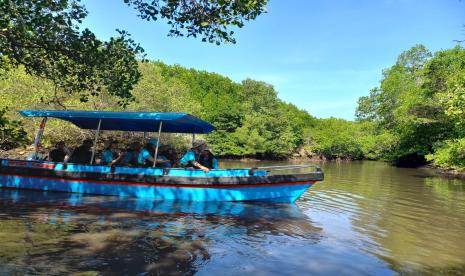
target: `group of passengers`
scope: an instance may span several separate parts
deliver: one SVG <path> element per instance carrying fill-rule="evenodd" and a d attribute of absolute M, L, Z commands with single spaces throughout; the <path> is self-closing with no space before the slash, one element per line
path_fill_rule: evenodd
<path fill-rule="evenodd" d="M 172 168 L 176 167 L 200 169 L 207 173 L 210 169 L 218 169 L 218 161 L 202 139 L 193 141 L 192 146 L 183 156 L 177 154 L 174 148 L 165 145 L 160 146 L 155 160 L 155 155 L 157 144 L 157 139 L 153 138 L 148 140 L 144 147 L 138 142 L 132 142 L 124 152 L 119 150 L 117 141 L 110 140 L 105 143 L 104 150 L 101 155 L 100 165 L 117 166 L 142 167 L 152 167 L 155 162 L 157 168 Z M 66 146 L 63 141 L 58 142 L 48 155 L 43 154 L 43 149 L 39 146 L 28 158 L 28 160 L 48 160 L 54 162 L 58 162 L 82 164 L 89 164 L 92 158 L 92 151 L 93 141 L 89 139 L 85 139 L 82 144 L 71 152 Z"/>

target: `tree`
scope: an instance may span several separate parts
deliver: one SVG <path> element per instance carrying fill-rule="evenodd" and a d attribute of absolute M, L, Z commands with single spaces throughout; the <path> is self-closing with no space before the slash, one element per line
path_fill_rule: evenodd
<path fill-rule="evenodd" d="M 420 160 L 431 150 L 432 140 L 436 135 L 435 130 L 440 129 L 433 125 L 439 122 L 434 117 L 435 103 L 429 99 L 422 86 L 424 80 L 423 73 L 423 67 L 432 54 L 422 45 L 417 45 L 400 54 L 395 64 L 384 71 L 380 87 L 372 89 L 369 96 L 360 98 L 356 114 L 357 119 L 374 122 L 379 125 L 373 135 L 379 135 L 383 130 L 391 133 L 390 137 L 395 138 L 396 142 L 390 144 L 382 156 L 387 159 L 395 162 Z"/>
<path fill-rule="evenodd" d="M 380 87 L 374 88 L 368 96 L 360 98 L 356 116 L 359 121 L 367 121 L 373 123 L 372 133 L 373 137 L 384 137 L 389 142 L 384 144 L 384 150 L 380 151 L 382 158 L 389 160 L 401 165 L 416 165 L 426 162 L 426 158 L 443 167 L 449 159 L 454 166 L 465 163 L 460 154 L 452 158 L 453 154 L 460 152 L 463 144 L 460 139 L 465 137 L 464 125 L 465 103 L 464 98 L 465 92 L 465 50 L 458 46 L 452 49 L 440 51 L 432 55 L 423 45 L 416 45 L 399 56 L 395 65 L 385 71 Z"/>
<path fill-rule="evenodd" d="M 235 43 L 236 41 L 233 36 L 234 31 L 228 31 L 227 26 L 235 26 L 240 28 L 244 26 L 244 21 L 252 20 L 265 11 L 265 6 L 269 0 L 180 0 L 176 1 L 162 0 L 124 0 L 125 3 L 137 9 L 141 18 L 148 20 L 166 19 L 171 28 L 168 35 L 173 36 L 178 36 L 197 37 L 198 34 L 202 37 L 202 41 L 219 44 L 223 42 Z"/>
<path fill-rule="evenodd" d="M 361 159 L 363 156 L 361 140 L 360 139 L 362 135 L 359 125 L 354 122 L 346 121 L 342 119 L 331 118 L 327 119 L 320 119 L 311 130 L 311 141 L 310 150 L 320 156 L 330 159 Z"/>
<path fill-rule="evenodd" d="M 27 73 L 35 75 L 51 80 L 57 89 L 63 89 L 69 93 L 77 92 L 82 94 L 82 100 L 86 100 L 89 94 L 98 94 L 101 90 L 106 89 L 112 94 L 124 99 L 132 98 L 130 92 L 140 77 L 136 57 L 143 52 L 142 48 L 131 40 L 126 32 L 120 30 L 120 36 L 105 42 L 98 40 L 92 32 L 87 29 L 80 31 L 78 25 L 87 16 L 87 11 L 77 1 L 51 0 L 5 0 L 0 2 L 0 68 L 6 69 L 23 65 Z"/>
<path fill-rule="evenodd" d="M 0 150 L 7 150 L 23 145 L 28 142 L 26 132 L 23 127 L 20 121 L 10 120 L 5 116 L 6 110 L 2 109 L 0 112 Z"/>
<path fill-rule="evenodd" d="M 51 80 L 57 89 L 64 90 L 67 94 L 79 93 L 83 101 L 106 90 L 111 94 L 119 97 L 123 105 L 133 98 L 131 92 L 140 77 L 137 58 L 143 58 L 144 49 L 132 40 L 127 32 L 118 30 L 119 36 L 101 42 L 89 29 L 80 30 L 79 25 L 88 13 L 78 0 L 1 0 L 0 5 L 0 72 L 22 65 L 28 73 Z M 142 18 L 155 20 L 159 17 L 167 20 L 172 27 L 170 34 L 176 36 L 184 35 L 181 29 L 187 29 L 187 36 L 202 35 L 204 41 L 215 42 L 234 42 L 233 32 L 226 29 L 229 25 L 242 27 L 245 20 L 251 20 L 264 11 L 267 0 L 203 1 L 174 1 L 160 0 L 156 1 L 124 0 L 127 4 L 136 8 Z"/>
<path fill-rule="evenodd" d="M 445 113 L 459 125 L 462 130 L 465 125 L 465 49 L 459 46 L 452 49 L 440 51 L 425 65 L 425 75 L 427 76 L 427 80 L 425 83 L 425 88 L 432 94 L 436 94 L 439 102 L 445 109 Z"/>

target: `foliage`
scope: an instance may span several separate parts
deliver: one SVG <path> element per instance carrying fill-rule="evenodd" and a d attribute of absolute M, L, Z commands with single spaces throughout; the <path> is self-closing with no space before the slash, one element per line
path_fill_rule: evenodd
<path fill-rule="evenodd" d="M 290 155 L 294 149 L 298 146 L 297 142 L 303 138 L 298 137 L 299 133 L 293 133 L 290 121 L 294 120 L 289 115 L 282 101 L 278 99 L 277 93 L 271 85 L 261 82 L 248 79 L 242 82 L 243 89 L 241 92 L 241 100 L 245 115 L 242 126 L 238 128 L 232 136 L 237 145 L 242 151 L 241 155 L 247 155 L 256 154 L 264 156 L 269 156 L 282 157 Z"/>
<path fill-rule="evenodd" d="M 141 77 L 137 57 L 143 57 L 144 49 L 132 40 L 127 32 L 118 30 L 119 35 L 102 42 L 88 29 L 80 30 L 79 25 L 88 14 L 80 0 L 1 0 L 0 5 L 0 73 L 22 65 L 28 74 L 51 80 L 55 93 L 65 91 L 65 98 L 72 94 L 79 94 L 80 100 L 84 102 L 101 93 L 107 93 L 118 98 L 119 104 L 124 106 L 134 99 L 131 92 Z M 215 42 L 235 42 L 232 31 L 227 30 L 228 26 L 242 27 L 245 20 L 253 20 L 264 11 L 267 0 L 252 1 L 248 0 L 222 1 L 166 1 L 124 0 L 124 2 L 138 10 L 141 17 L 146 20 L 161 18 L 166 19 L 172 27 L 170 34 L 174 36 L 183 36 L 182 28 L 187 31 L 187 37 L 201 35 L 204 41 Z M 53 101 L 61 106 L 62 98 L 54 97 Z"/>
<path fill-rule="evenodd" d="M 285 158 L 302 149 L 330 159 L 381 159 L 404 165 L 413 165 L 429 161 L 439 166 L 460 169 L 464 169 L 462 157 L 463 142 L 465 138 L 463 93 L 465 82 L 465 49 L 458 47 L 431 54 L 423 46 L 418 45 L 400 55 L 396 63 L 384 71 L 380 86 L 371 90 L 370 95 L 360 99 L 357 111 L 357 122 L 352 122 L 334 118 L 326 119 L 317 119 L 294 105 L 282 101 L 273 87 L 266 83 L 249 79 L 236 83 L 221 75 L 158 62 L 138 63 L 138 69 L 141 73 L 141 80 L 133 89 L 134 100 L 121 107 L 119 97 L 104 89 L 98 94 L 89 94 L 88 102 L 81 102 L 78 94 L 69 95 L 65 90 L 55 90 L 53 82 L 30 76 L 22 68 L 6 71 L 0 81 L 0 106 L 11 107 L 5 116 L 10 120 L 18 120 L 19 116 L 11 110 L 15 109 L 36 108 L 62 108 L 92 110 L 177 111 L 188 112 L 212 123 L 217 128 L 215 132 L 204 137 L 218 156 L 247 156 L 265 158 Z M 49 120 L 46 130 L 46 145 L 56 140 L 64 140 L 75 146 L 82 138 L 92 136 L 92 131 L 83 131 L 57 120 Z M 163 140 L 181 147 L 191 138 L 165 134 Z M 30 141 L 39 121 L 24 119 L 24 127 Z M 132 135 L 119 138 L 126 140 L 137 135 Z"/>
<path fill-rule="evenodd" d="M 11 120 L 5 117 L 6 110 L 2 109 L 0 112 L 0 150 L 9 150 L 23 145 L 28 142 L 26 133 L 22 126 L 21 121 Z"/>
<path fill-rule="evenodd" d="M 234 83 L 229 79 L 214 73 L 184 68 L 178 65 L 170 66 L 160 62 L 139 63 L 139 69 L 142 73 L 142 78 L 133 90 L 134 100 L 124 107 L 119 105 L 117 97 L 104 91 L 97 95 L 91 95 L 87 102 L 81 102 L 78 96 L 67 97 L 65 92 L 58 92 L 62 105 L 67 109 L 102 110 L 163 111 L 188 112 L 209 121 L 216 127 L 217 131 L 205 137 L 218 156 L 254 156 L 270 158 L 282 158 L 288 156 L 305 144 L 305 135 L 316 119 L 291 104 L 285 103 L 277 97 L 277 93 L 271 85 L 253 80 L 246 80 L 241 83 Z M 52 83 L 28 75 L 22 70 L 12 70 L 0 80 L 0 104 L 18 109 L 30 109 L 61 108 L 52 102 L 53 98 L 57 96 L 54 92 Z M 46 127 L 45 144 L 49 145 L 58 140 L 64 140 L 71 145 L 77 145 L 79 141 L 92 135 L 92 131 L 82 131 L 65 122 L 57 120 L 49 120 Z M 24 120 L 25 126 L 31 139 L 38 122 L 33 120 Z M 189 140 L 172 135 L 162 137 L 175 145 Z M 18 113 L 8 112 L 10 118 L 19 119 Z M 128 139 L 122 135 L 120 139 Z"/>
<path fill-rule="evenodd" d="M 87 11 L 77 1 L 49 0 L 6 0 L 0 2 L 0 66 L 3 70 L 20 65 L 24 66 L 27 73 L 47 79 L 52 81 L 56 89 L 62 89 L 69 93 L 81 93 L 81 100 L 87 100 L 89 95 L 95 95 L 105 89 L 111 94 L 124 99 L 131 99 L 131 90 L 140 78 L 136 57 L 143 52 L 142 48 L 133 41 L 125 31 L 119 31 L 120 36 L 105 42 L 98 40 L 90 30 L 86 29 L 80 31 L 78 25 L 87 16 Z"/>
<path fill-rule="evenodd" d="M 371 133 L 375 135 L 381 133 L 388 136 L 390 141 L 380 152 L 380 157 L 402 165 L 414 165 L 426 162 L 425 156 L 438 166 L 447 166 L 446 158 L 451 159 L 450 164 L 458 164 L 450 153 L 458 153 L 458 148 L 451 146 L 454 141 L 458 141 L 465 136 L 464 126 L 465 68 L 465 49 L 459 46 L 452 49 L 439 51 L 433 55 L 423 45 L 418 45 L 400 55 L 395 65 L 384 71 L 384 75 L 379 87 L 372 89 L 370 96 L 360 97 L 356 115 L 359 122 L 371 122 L 375 126 Z"/>
<path fill-rule="evenodd" d="M 353 122 L 335 118 L 330 118 L 328 119 L 320 119 L 312 129 L 311 136 L 312 141 L 310 147 L 311 151 L 328 159 L 361 159 L 363 156 L 362 145 L 359 140 L 362 136 L 361 130 L 359 125 Z"/>
<path fill-rule="evenodd" d="M 465 123 L 465 49 L 458 46 L 455 48 L 438 52 L 435 56 L 425 67 L 425 76 L 427 76 L 427 81 L 425 82 L 425 86 L 444 108 L 444 112 L 447 117 L 463 127 Z"/>
<path fill-rule="evenodd" d="M 218 45 L 224 42 L 236 43 L 236 41 L 233 36 L 234 31 L 228 31 L 227 26 L 235 26 L 240 28 L 244 26 L 244 21 L 253 20 L 262 13 L 266 12 L 265 7 L 269 0 L 236 0 L 204 1 L 197 0 L 193 1 L 184 0 L 178 1 L 156 0 L 124 0 L 125 3 L 137 9 L 141 18 L 148 20 L 166 19 L 171 28 L 168 35 L 173 36 L 181 36 L 194 37 L 201 36 L 204 42 L 216 43 Z"/>
<path fill-rule="evenodd" d="M 465 168 L 465 138 L 456 139 L 443 141 L 436 144 L 433 153 L 427 155 L 426 157 L 428 160 L 441 167 L 448 168 L 457 169 L 461 169 Z"/>

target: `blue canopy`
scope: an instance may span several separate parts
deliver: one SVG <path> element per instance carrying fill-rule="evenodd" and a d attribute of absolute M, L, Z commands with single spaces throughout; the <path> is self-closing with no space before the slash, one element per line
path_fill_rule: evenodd
<path fill-rule="evenodd" d="M 26 117 L 43 117 L 56 118 L 68 121 L 83 129 L 97 129 L 100 118 L 101 120 L 101 130 L 114 130 L 127 131 L 150 132 L 157 132 L 159 128 L 160 123 L 163 122 L 162 127 L 162 132 L 179 133 L 208 133 L 216 129 L 211 124 L 191 115 L 185 113 L 165 112 L 167 113 L 157 112 L 123 112 L 101 111 L 83 111 L 61 110 L 23 110 L 17 112 Z"/>

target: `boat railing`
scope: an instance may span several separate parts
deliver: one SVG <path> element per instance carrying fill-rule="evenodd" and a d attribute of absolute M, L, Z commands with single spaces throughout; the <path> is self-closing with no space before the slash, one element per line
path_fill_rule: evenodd
<path fill-rule="evenodd" d="M 255 170 L 256 171 L 264 171 L 271 172 L 271 173 L 275 171 L 292 171 L 306 169 L 310 168 L 314 168 L 315 172 L 322 172 L 322 168 L 318 165 L 312 164 L 301 164 L 299 165 L 288 165 L 270 166 L 266 166 L 254 167 L 250 169 L 249 174 L 250 175 L 254 175 Z"/>
<path fill-rule="evenodd" d="M 136 170 L 138 174 L 145 173 L 144 170 L 150 170 L 149 174 L 153 174 L 153 168 L 135 167 L 124 167 L 96 165 L 97 164 L 88 165 L 68 163 L 58 163 L 46 161 L 20 160 L 8 159 L 0 159 L 0 167 L 29 167 L 37 169 L 57 170 L 66 171 L 92 172 L 107 173 L 135 173 Z M 217 172 L 226 171 L 239 171 L 244 176 L 264 176 L 276 174 L 283 174 L 322 173 L 322 169 L 319 165 L 309 164 L 301 164 L 297 165 L 265 166 L 249 168 L 233 168 L 215 169 L 211 170 L 215 176 Z M 167 176 L 171 175 L 171 172 L 182 171 L 191 171 L 190 169 L 182 168 L 157 168 L 163 176 Z M 237 172 L 231 175 L 229 174 L 223 176 L 238 176 Z M 308 168 L 313 168 L 312 172 L 307 171 Z M 197 170 L 191 170 L 194 172 Z M 176 172 L 175 175 L 179 175 Z"/>

